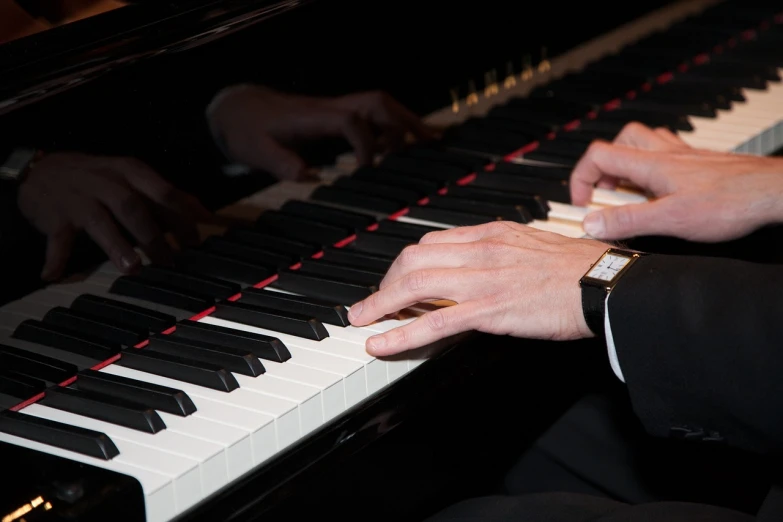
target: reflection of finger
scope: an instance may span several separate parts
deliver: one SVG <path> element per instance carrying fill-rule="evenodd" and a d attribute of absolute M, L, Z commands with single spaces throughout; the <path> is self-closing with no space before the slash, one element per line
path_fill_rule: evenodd
<path fill-rule="evenodd" d="M 128 184 L 152 201 L 162 206 L 170 208 L 195 220 L 206 221 L 211 220 L 211 214 L 198 200 L 191 195 L 176 188 L 149 167 L 141 162 L 133 161 L 124 161 L 126 162 L 111 163 L 110 166 L 122 174 Z"/>
<path fill-rule="evenodd" d="M 158 225 L 151 211 L 147 200 L 129 187 L 112 182 L 108 177 L 95 176 L 90 182 L 93 190 L 100 200 L 113 214 L 117 220 L 136 240 L 140 247 L 154 263 L 169 264 L 173 262 L 171 250 L 165 239 L 163 230 Z"/>
<path fill-rule="evenodd" d="M 140 258 L 123 236 L 121 232 L 106 209 L 97 203 L 91 202 L 87 204 L 75 205 L 70 210 L 75 217 L 76 225 L 82 227 L 87 233 L 109 257 L 120 270 L 128 274 L 133 271 L 140 265 Z"/>
<path fill-rule="evenodd" d="M 372 164 L 376 149 L 376 140 L 371 127 L 364 119 L 354 114 L 348 114 L 344 116 L 343 131 L 345 137 L 354 149 L 359 165 L 364 166 Z"/>
<path fill-rule="evenodd" d="M 70 256 L 75 235 L 74 229 L 70 226 L 63 226 L 47 234 L 47 240 L 46 255 L 43 270 L 42 268 L 41 278 L 48 281 L 54 281 L 61 277 Z"/>
<path fill-rule="evenodd" d="M 166 224 L 166 230 L 171 232 L 179 246 L 194 246 L 200 243 L 200 235 L 196 223 L 184 216 L 168 209 L 160 208 L 157 211 L 160 220 Z"/>
<path fill-rule="evenodd" d="M 428 345 L 447 337 L 464 332 L 477 329 L 491 309 L 479 301 L 469 301 L 452 307 L 445 307 L 430 311 L 411 322 L 378 335 L 368 338 L 366 345 L 368 353 L 377 357 L 387 356 Z"/>

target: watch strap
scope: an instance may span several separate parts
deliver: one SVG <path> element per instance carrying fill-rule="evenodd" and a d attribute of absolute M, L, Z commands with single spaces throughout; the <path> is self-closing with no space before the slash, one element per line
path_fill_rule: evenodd
<path fill-rule="evenodd" d="M 605 339 L 605 306 L 607 294 L 606 290 L 596 286 L 582 285 L 582 308 L 584 317 L 587 325 L 592 332 L 600 339 Z"/>

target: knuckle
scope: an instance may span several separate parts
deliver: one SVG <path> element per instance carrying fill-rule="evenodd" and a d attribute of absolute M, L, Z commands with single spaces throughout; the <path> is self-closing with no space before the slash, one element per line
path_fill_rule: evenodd
<path fill-rule="evenodd" d="M 415 264 L 419 256 L 419 252 L 420 248 L 416 245 L 409 245 L 404 248 L 400 254 L 398 258 L 398 263 L 403 266 L 410 266 Z"/>
<path fill-rule="evenodd" d="M 429 232 L 422 236 L 420 240 L 419 239 L 419 244 L 428 244 L 436 242 L 440 236 L 441 232 L 433 231 L 434 232 Z"/>
<path fill-rule="evenodd" d="M 428 285 L 430 281 L 430 276 L 425 271 L 416 271 L 405 276 L 404 281 L 405 288 L 412 293 L 417 293 L 425 289 Z"/>
<path fill-rule="evenodd" d="M 145 204 L 142 198 L 132 191 L 125 191 L 118 196 L 116 205 L 118 212 L 125 216 L 136 217 L 144 213 Z"/>
<path fill-rule="evenodd" d="M 430 312 L 424 315 L 426 319 L 426 323 L 429 329 L 433 331 L 440 331 L 445 329 L 448 324 L 448 320 L 443 310 L 439 309 Z"/>

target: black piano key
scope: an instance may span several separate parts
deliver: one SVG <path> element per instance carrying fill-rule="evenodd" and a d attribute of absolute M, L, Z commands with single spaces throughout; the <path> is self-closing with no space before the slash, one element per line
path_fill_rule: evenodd
<path fill-rule="evenodd" d="M 275 211 L 265 211 L 257 220 L 255 224 L 256 228 L 268 233 L 311 243 L 326 244 L 333 244 L 351 235 L 353 231 L 350 227 L 338 226 L 327 224 L 314 219 L 303 218 L 285 214 Z"/>
<path fill-rule="evenodd" d="M 179 323 L 173 336 L 187 339 L 200 340 L 220 346 L 232 347 L 237 350 L 249 351 L 259 358 L 282 363 L 291 358 L 290 353 L 283 342 L 276 338 L 260 334 L 233 329 L 215 325 L 186 320 Z"/>
<path fill-rule="evenodd" d="M 25 399 L 20 399 L 14 396 L 6 394 L 0 391 L 0 412 L 13 409 L 19 405 Z"/>
<path fill-rule="evenodd" d="M 131 346 L 138 344 L 148 337 L 147 331 L 129 328 L 120 323 L 113 323 L 107 319 L 93 316 L 87 313 L 62 307 L 55 307 L 48 311 L 42 319 L 43 323 L 72 329 L 109 342 L 120 345 Z"/>
<path fill-rule="evenodd" d="M 359 268 L 367 268 L 375 271 L 386 272 L 394 260 L 396 256 L 387 256 L 353 251 L 344 248 L 330 247 L 325 247 L 322 259 L 329 261 L 336 262 L 348 266 L 353 266 Z"/>
<path fill-rule="evenodd" d="M 436 146 L 419 144 L 406 149 L 400 153 L 387 155 L 385 159 L 388 160 L 395 157 L 422 160 L 460 167 L 463 174 L 466 175 L 476 171 L 481 170 L 487 165 L 486 161 L 469 154 L 460 153 Z M 410 174 L 417 174 L 419 169 L 411 167 Z M 394 170 L 405 172 L 405 167 L 401 165 Z"/>
<path fill-rule="evenodd" d="M 477 177 L 472 181 L 471 186 L 502 191 L 509 193 L 518 192 L 525 194 L 536 194 L 544 199 L 557 202 L 567 203 L 571 203 L 568 181 L 560 180 L 562 181 L 541 179 L 497 172 L 485 172 L 477 175 Z"/>
<path fill-rule="evenodd" d="M 162 335 L 152 337 L 149 344 L 143 349 L 151 350 L 184 358 L 197 360 L 214 364 L 233 372 L 254 377 L 265 373 L 265 369 L 258 357 L 246 350 L 240 350 L 227 346 L 218 346 L 214 344 L 170 335 Z"/>
<path fill-rule="evenodd" d="M 716 109 L 707 102 L 697 103 L 687 103 L 685 102 L 675 103 L 656 101 L 645 96 L 641 96 L 633 100 L 624 100 L 621 105 L 621 108 L 636 110 L 655 111 L 666 112 L 674 114 L 707 118 L 714 118 L 718 115 Z"/>
<path fill-rule="evenodd" d="M 315 318 L 324 323 L 344 327 L 349 326 L 350 322 L 347 316 L 347 309 L 342 305 L 316 299 L 310 297 L 260 289 L 251 288 L 243 292 L 242 301 L 251 304 L 298 314 Z"/>
<path fill-rule="evenodd" d="M 274 273 L 269 268 L 253 263 L 237 259 L 203 249 L 199 247 L 194 247 L 181 252 L 176 261 L 178 267 L 186 271 L 215 277 L 246 285 L 251 285 L 263 281 Z M 204 295 L 192 290 L 193 295 Z"/>
<path fill-rule="evenodd" d="M 393 220 L 386 220 L 380 221 L 377 230 L 375 231 L 382 234 L 405 238 L 417 242 L 426 234 L 430 232 L 436 232 L 443 229 Z M 385 273 L 386 269 L 381 272 Z M 431 196 L 430 201 L 433 201 Z"/>
<path fill-rule="evenodd" d="M 317 244 L 298 241 L 288 238 L 284 238 L 266 233 L 260 230 L 237 228 L 232 228 L 227 231 L 225 237 L 232 240 L 252 246 L 277 252 L 290 255 L 297 259 L 300 257 L 310 256 L 320 251 L 321 246 Z"/>
<path fill-rule="evenodd" d="M 494 221 L 501 221 L 502 217 L 488 215 L 474 214 L 467 212 L 437 208 L 428 205 L 412 207 L 407 215 L 412 218 L 420 219 L 438 223 L 456 226 L 467 226 L 478 225 Z"/>
<path fill-rule="evenodd" d="M 376 219 L 370 216 L 364 214 L 337 209 L 302 200 L 289 200 L 280 207 L 280 212 L 305 218 L 312 219 L 353 230 L 367 227 L 375 223 Z"/>
<path fill-rule="evenodd" d="M 200 313 L 214 305 L 214 298 L 209 296 L 196 294 L 190 291 L 184 291 L 164 283 L 148 281 L 134 275 L 120 276 L 112 285 L 109 292 L 115 294 L 121 295 L 174 308 L 196 313 Z"/>
<path fill-rule="evenodd" d="M 224 256 L 267 268 L 271 271 L 277 270 L 278 268 L 290 266 L 298 261 L 298 257 L 290 254 L 282 253 L 260 247 L 253 246 L 227 237 L 211 236 L 205 240 L 202 246 L 205 250 Z"/>
<path fill-rule="evenodd" d="M 123 352 L 122 356 L 116 364 L 137 370 L 220 391 L 229 392 L 240 387 L 234 375 L 222 367 L 214 364 L 189 359 L 155 351 L 143 349 L 130 348 Z"/>
<path fill-rule="evenodd" d="M 43 380 L 37 379 L 14 371 L 10 368 L 3 366 L 0 369 L 0 393 L 15 398 L 17 403 L 31 398 L 39 394 L 45 390 L 47 386 Z"/>
<path fill-rule="evenodd" d="M 353 282 L 302 273 L 296 270 L 282 270 L 279 274 L 279 279 L 270 286 L 283 290 L 333 302 L 346 305 L 351 305 L 366 298 L 377 290 L 377 287 L 353 283 Z"/>
<path fill-rule="evenodd" d="M 549 207 L 546 201 L 539 195 L 531 193 L 527 194 L 504 191 L 478 187 L 472 183 L 464 186 L 456 186 L 449 188 L 448 194 L 475 200 L 501 204 L 522 205 L 530 214 L 535 219 L 547 219 Z"/>
<path fill-rule="evenodd" d="M 452 210 L 466 212 L 471 214 L 498 217 L 504 220 L 512 221 L 520 223 L 530 223 L 533 219 L 531 215 L 522 205 L 511 205 L 495 203 L 455 196 L 453 194 L 432 196 L 429 200 L 428 207 L 445 210 Z"/>
<path fill-rule="evenodd" d="M 210 296 L 216 299 L 225 299 L 237 294 L 241 290 L 241 286 L 235 282 L 230 281 L 207 275 L 190 273 L 166 267 L 147 265 L 141 268 L 138 275 L 143 279 L 156 282 L 166 283 L 172 286 L 180 288 L 184 290 L 194 291 L 200 295 Z"/>
<path fill-rule="evenodd" d="M 569 181 L 571 175 L 572 169 L 564 167 L 542 166 L 503 161 L 495 164 L 495 168 L 489 172 L 495 173 L 512 174 L 522 177 L 540 178 L 546 180 Z M 478 175 L 484 175 L 483 172 Z"/>
<path fill-rule="evenodd" d="M 77 297 L 69 307 L 73 310 L 86 313 L 96 317 L 100 317 L 112 322 L 126 325 L 132 328 L 143 329 L 149 332 L 162 332 L 176 325 L 176 318 L 173 316 L 119 301 L 89 294 L 84 294 Z"/>
<path fill-rule="evenodd" d="M 34 416 L 12 411 L 0 412 L 0 431 L 11 435 L 103 460 L 110 460 L 119 455 L 119 451 L 109 437 L 102 433 Z"/>
<path fill-rule="evenodd" d="M 530 141 L 558 130 L 562 124 L 575 118 L 569 118 L 564 121 L 558 119 L 547 121 L 549 119 L 540 115 L 537 117 L 532 115 L 524 109 L 515 108 L 507 105 L 501 105 L 491 109 L 486 116 L 479 121 L 490 128 L 500 128 L 501 125 L 508 130 L 515 130 L 520 136 L 527 137 L 526 141 Z"/>
<path fill-rule="evenodd" d="M 558 125 L 564 124 L 577 119 L 583 118 L 590 112 L 597 108 L 595 104 L 570 101 L 555 99 L 534 99 L 526 97 L 515 97 L 506 102 L 505 106 L 529 113 L 533 121 L 542 121 Z"/>
<path fill-rule="evenodd" d="M 121 352 L 121 344 L 95 337 L 89 334 L 59 325 L 49 324 L 36 320 L 26 320 L 18 325 L 12 336 L 14 338 L 63 350 L 91 359 L 98 363 L 109 359 Z"/>
<path fill-rule="evenodd" d="M 43 381 L 49 385 L 62 383 L 76 375 L 78 371 L 77 366 L 60 360 L 33 352 L 5 345 L 0 345 L 0 367 L 31 378 Z"/>
<path fill-rule="evenodd" d="M 501 133 L 484 129 L 479 129 L 472 127 L 467 127 L 456 130 L 445 132 L 442 140 L 446 146 L 459 150 L 469 151 L 481 154 L 493 159 L 506 156 L 520 149 L 527 143 L 531 141 L 531 138 L 521 137 L 515 137 L 510 139 Z"/>
<path fill-rule="evenodd" d="M 372 232 L 366 231 L 357 233 L 356 238 L 348 247 L 352 250 L 374 254 L 378 254 L 389 257 L 397 257 L 406 246 L 417 242 L 417 241 L 405 238 L 383 234 L 378 232 Z M 415 208 L 420 207 L 412 207 L 411 211 Z"/>
<path fill-rule="evenodd" d="M 543 152 L 537 150 L 525 154 L 524 158 L 520 158 L 522 164 L 547 166 L 556 167 L 572 168 L 576 165 L 578 158 L 560 155 L 556 153 Z"/>
<path fill-rule="evenodd" d="M 227 302 L 217 304 L 214 317 L 256 327 L 274 331 L 312 340 L 319 341 L 329 337 L 328 333 L 323 324 L 318 320 L 308 316 L 303 316 L 293 313 L 268 308 L 261 306 L 240 302 Z"/>
<path fill-rule="evenodd" d="M 366 194 L 372 196 L 381 197 L 397 201 L 403 207 L 413 203 L 421 198 L 418 192 L 404 188 L 391 185 L 387 185 L 377 182 L 370 182 L 350 177 L 343 177 L 333 181 L 332 186 Z"/>
<path fill-rule="evenodd" d="M 370 285 L 379 285 L 385 273 L 366 269 L 362 269 L 320 259 L 308 259 L 302 261 L 298 268 L 302 273 L 320 275 L 348 280 Z"/>
<path fill-rule="evenodd" d="M 377 169 L 369 167 L 365 167 L 355 170 L 351 175 L 352 178 L 368 182 L 401 187 L 416 191 L 419 196 L 423 197 L 435 192 L 446 185 L 446 183 L 422 178 L 418 177 L 414 174 L 409 175 L 404 173 Z"/>
<path fill-rule="evenodd" d="M 108 373 L 88 369 L 80 372 L 75 384 L 79 390 L 111 396 L 137 403 L 146 405 L 157 410 L 179 416 L 187 416 L 195 412 L 196 408 L 190 397 L 184 391 Z"/>
<path fill-rule="evenodd" d="M 620 108 L 620 109 L 609 111 L 602 111 L 598 116 L 597 121 L 604 121 L 627 123 L 633 121 L 637 121 L 652 127 L 664 126 L 674 131 L 676 130 L 689 131 L 694 129 L 687 116 L 657 112 L 652 110 L 626 109 Z"/>
<path fill-rule="evenodd" d="M 456 181 L 466 176 L 476 169 L 466 166 L 461 166 L 451 163 L 432 161 L 426 158 L 411 157 L 396 155 L 389 155 L 382 160 L 378 166 L 378 169 L 412 175 L 439 182 L 451 182 Z"/>
<path fill-rule="evenodd" d="M 542 140 L 539 144 L 532 152 L 523 154 L 523 158 L 533 158 L 532 153 L 545 153 L 554 154 L 565 157 L 578 159 L 583 155 L 588 147 L 591 140 L 587 141 L 574 139 L 567 139 L 570 132 L 560 133 L 556 139 L 550 140 Z"/>
<path fill-rule="evenodd" d="M 15 338 L 8 338 L 4 340 L 7 345 L 24 351 L 45 356 L 60 362 L 73 365 L 77 368 L 77 372 L 85 369 L 94 367 L 97 365 L 103 364 L 106 360 L 97 361 L 94 357 L 90 357 L 73 351 L 65 350 L 42 344 L 30 342 Z"/>
<path fill-rule="evenodd" d="M 108 395 L 67 387 L 56 387 L 47 391 L 44 397 L 38 402 L 42 405 L 132 429 L 153 434 L 167 428 L 160 416 L 156 410 L 145 405 Z"/>
<path fill-rule="evenodd" d="M 326 185 L 321 185 L 311 195 L 311 199 L 344 207 L 364 210 L 380 214 L 391 214 L 400 210 L 405 206 L 394 200 L 367 195 L 359 192 L 348 190 Z"/>

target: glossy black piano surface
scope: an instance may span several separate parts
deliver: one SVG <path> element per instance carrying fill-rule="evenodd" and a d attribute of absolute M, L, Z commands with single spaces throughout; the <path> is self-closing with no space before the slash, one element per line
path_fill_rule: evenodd
<path fill-rule="evenodd" d="M 688 132 L 693 119 L 730 106 L 743 88 L 763 89 L 777 80 L 758 76 L 783 65 L 780 49 L 783 21 L 772 8 L 729 1 L 629 47 L 625 52 L 535 89 L 533 105 L 520 97 L 446 131 L 442 143 L 415 148 L 387 159 L 378 169 L 363 169 L 299 202 L 226 233 L 226 243 L 215 237 L 181 259 L 186 272 L 149 269 L 138 278 L 119 278 L 99 297 L 71 294 L 61 306 L 34 301 L 41 316 L 15 326 L 16 349 L 0 348 L 0 433 L 46 441 L 110 460 L 117 452 L 110 437 L 73 430 L 64 438 L 12 409 L 25 389 L 44 406 L 157 434 L 155 410 L 191 413 L 187 397 L 165 390 L 134 391 L 135 404 L 118 403 L 130 390 L 102 380 L 96 354 L 124 368 L 182 381 L 218 393 L 242 386 L 231 373 L 254 379 L 258 362 L 283 365 L 290 355 L 282 345 L 260 340 L 216 355 L 215 333 L 193 327 L 188 318 L 216 304 L 215 317 L 254 324 L 296 338 L 316 335 L 298 320 L 277 323 L 267 309 L 244 309 L 242 302 L 290 312 L 301 305 L 272 299 L 269 292 L 247 288 L 277 272 L 282 288 L 326 301 L 305 309 L 328 325 L 336 325 L 333 310 L 351 302 L 346 292 L 367 291 L 398 251 L 427 230 L 373 215 L 339 214 L 310 203 L 352 205 L 352 212 L 371 212 L 379 202 L 408 208 L 409 217 L 455 225 L 502 219 L 546 221 L 552 204 L 569 204 L 561 182 L 592 138 L 610 139 L 631 118 Z M 509 62 L 517 79 L 526 60 L 535 65 L 673 2 L 636 2 L 616 8 L 553 1 L 522 9 L 494 0 L 462 8 L 451 2 L 413 2 L 195 0 L 163 2 L 144 1 L 0 45 L 0 152 L 22 145 L 139 157 L 216 211 L 275 182 L 266 172 L 231 177 L 222 172 L 225 161 L 204 123 L 204 109 L 219 88 L 242 82 L 257 82 L 286 92 L 331 95 L 371 89 L 383 89 L 422 116 L 450 106 L 455 87 L 460 97 L 485 87 L 485 72 L 494 70 L 501 84 Z M 183 514 L 183 520 L 277 520 L 337 516 L 342 519 L 417 520 L 452 501 L 484 491 L 478 475 L 496 475 L 582 391 L 605 383 L 602 347 L 591 343 L 549 344 L 469 335 L 282 451 Z M 139 483 L 130 477 L 0 442 L 0 459 L 17 484 L 0 497 L 4 514 L 29 510 L 28 520 L 143 520 L 144 508 Z M 2 192 L 3 302 L 19 299 L 38 290 L 45 242 L 18 214 L 12 191 Z M 106 259 L 95 245 L 83 238 L 68 272 L 86 274 Z M 332 165 L 348 144 L 327 140 L 303 151 L 313 164 Z M 356 239 L 343 248 L 317 243 L 297 222 Z M 75 367 L 49 360 L 46 370 L 22 359 L 39 351 L 45 354 L 69 353 Z M 503 158 L 533 142 L 525 158 L 550 164 L 521 166 Z M 715 62 L 687 72 L 677 65 L 711 51 Z M 648 247 L 674 250 L 685 245 L 648 238 Z M 577 128 L 571 122 L 597 110 L 603 111 Z M 261 241 L 261 232 L 282 243 L 271 249 Z M 412 195 L 430 198 L 426 204 L 403 200 Z M 496 170 L 471 175 L 491 161 Z M 124 302 L 146 307 L 146 312 L 121 307 Z M 749 56 L 756 69 L 735 65 Z M 718 87 L 698 90 L 719 77 Z M 199 362 L 183 373 L 190 356 Z M 244 292 L 237 304 L 225 298 Z"/>

